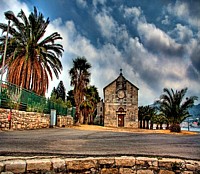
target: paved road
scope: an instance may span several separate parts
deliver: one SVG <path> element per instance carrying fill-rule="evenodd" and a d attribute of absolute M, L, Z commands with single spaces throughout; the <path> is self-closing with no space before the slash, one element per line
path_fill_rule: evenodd
<path fill-rule="evenodd" d="M 36 155 L 40 154 L 45 155 L 50 155 L 54 154 L 58 155 L 75 156 L 93 156 L 134 155 L 142 155 L 178 157 L 186 158 L 191 159 L 200 159 L 200 134 L 196 135 L 176 135 L 162 134 L 130 133 L 120 132 L 98 131 L 86 131 L 67 128 L 56 128 L 52 129 L 46 129 L 23 131 L 16 131 L 0 132 L 0 155 L 28 155 Z"/>

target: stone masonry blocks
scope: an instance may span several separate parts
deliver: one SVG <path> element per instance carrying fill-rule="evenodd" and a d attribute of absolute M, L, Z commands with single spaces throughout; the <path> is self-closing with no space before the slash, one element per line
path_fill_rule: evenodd
<path fill-rule="evenodd" d="M 27 171 L 34 171 L 41 170 L 50 171 L 51 169 L 51 163 L 50 159 L 34 159 L 30 160 L 26 160 L 27 166 Z"/>
<path fill-rule="evenodd" d="M 116 157 L 115 160 L 116 166 L 127 167 L 131 167 L 135 165 L 135 158 L 133 157 Z"/>
<path fill-rule="evenodd" d="M 20 174 L 27 173 L 68 173 L 73 174 L 77 173 L 100 174 L 127 174 L 131 173 L 136 174 L 200 174 L 200 161 L 196 160 L 189 160 L 169 158 L 153 157 L 144 157 L 124 156 L 119 157 L 103 157 L 73 158 L 48 157 L 25 157 L 23 160 L 23 157 L 14 158 L 0 157 L 0 174 L 7 173 L 11 173 L 15 174 L 20 173 Z"/>
<path fill-rule="evenodd" d="M 50 115 L 48 114 L 39 113 L 33 112 L 29 112 L 14 110 L 12 110 L 11 129 L 16 130 L 28 130 L 32 129 L 49 128 L 50 124 Z M 4 109 L 0 108 L 0 130 L 9 130 L 9 128 L 8 113 L 11 111 L 8 109 Z M 57 126 L 60 127 L 70 126 L 73 125 L 73 117 L 69 116 L 62 116 L 58 115 L 57 118 Z"/>
<path fill-rule="evenodd" d="M 24 173 L 26 169 L 26 162 L 23 160 L 15 160 L 13 161 L 6 161 L 5 164 L 5 169 L 6 171 L 10 171 L 16 173 Z"/>
<path fill-rule="evenodd" d="M 89 169 L 97 167 L 96 166 L 97 161 L 94 159 L 76 159 L 74 160 L 67 160 L 65 161 L 67 169 L 68 170 L 84 170 Z"/>
<path fill-rule="evenodd" d="M 2 162 L 0 162 L 0 172 L 4 171 L 5 164 Z"/>

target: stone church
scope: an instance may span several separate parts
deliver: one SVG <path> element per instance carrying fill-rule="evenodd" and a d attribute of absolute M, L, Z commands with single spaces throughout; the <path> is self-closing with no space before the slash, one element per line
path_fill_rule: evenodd
<path fill-rule="evenodd" d="M 138 128 L 138 92 L 139 88 L 138 88 L 124 77 L 122 73 L 122 69 L 119 76 L 112 82 L 105 87 L 104 87 L 103 91 L 104 97 L 103 112 L 104 126 L 117 127 L 125 127 Z"/>

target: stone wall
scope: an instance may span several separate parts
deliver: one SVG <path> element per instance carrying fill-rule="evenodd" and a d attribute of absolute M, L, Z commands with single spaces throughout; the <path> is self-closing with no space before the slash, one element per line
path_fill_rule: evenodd
<path fill-rule="evenodd" d="M 33 112 L 29 112 L 14 110 L 12 110 L 11 125 L 11 129 L 16 130 L 38 129 L 41 128 L 49 128 L 50 124 L 50 115 L 48 114 L 39 113 Z M 10 110 L 8 109 L 0 109 L 0 129 L 3 130 L 9 130 L 9 126 L 8 115 Z M 70 125 L 74 124 L 73 123 L 73 118 L 70 116 L 57 116 L 57 126 L 62 127 Z"/>
<path fill-rule="evenodd" d="M 69 116 L 58 116 L 57 119 L 57 126 L 59 127 L 72 126 L 73 124 L 73 117 Z"/>
<path fill-rule="evenodd" d="M 160 158 L 140 157 L 135 157 L 131 156 L 129 157 L 125 156 L 121 157 L 105 157 L 91 158 L 93 157 L 85 158 L 68 158 L 48 157 L 44 158 L 26 157 L 27 158 L 19 157 L 18 158 L 12 157 L 0 157 L 0 171 L 2 174 L 6 172 L 10 174 L 15 173 L 60 173 L 68 173 L 73 174 L 77 173 L 98 174 L 132 174 L 130 173 L 137 174 L 200 174 L 200 161 L 179 159 Z"/>

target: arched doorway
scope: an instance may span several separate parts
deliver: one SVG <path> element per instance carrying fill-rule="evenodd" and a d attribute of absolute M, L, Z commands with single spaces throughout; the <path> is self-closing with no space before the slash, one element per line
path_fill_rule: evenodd
<path fill-rule="evenodd" d="M 124 127 L 124 122 L 125 112 L 123 108 L 121 107 L 120 107 L 117 112 L 118 120 L 118 127 Z"/>

